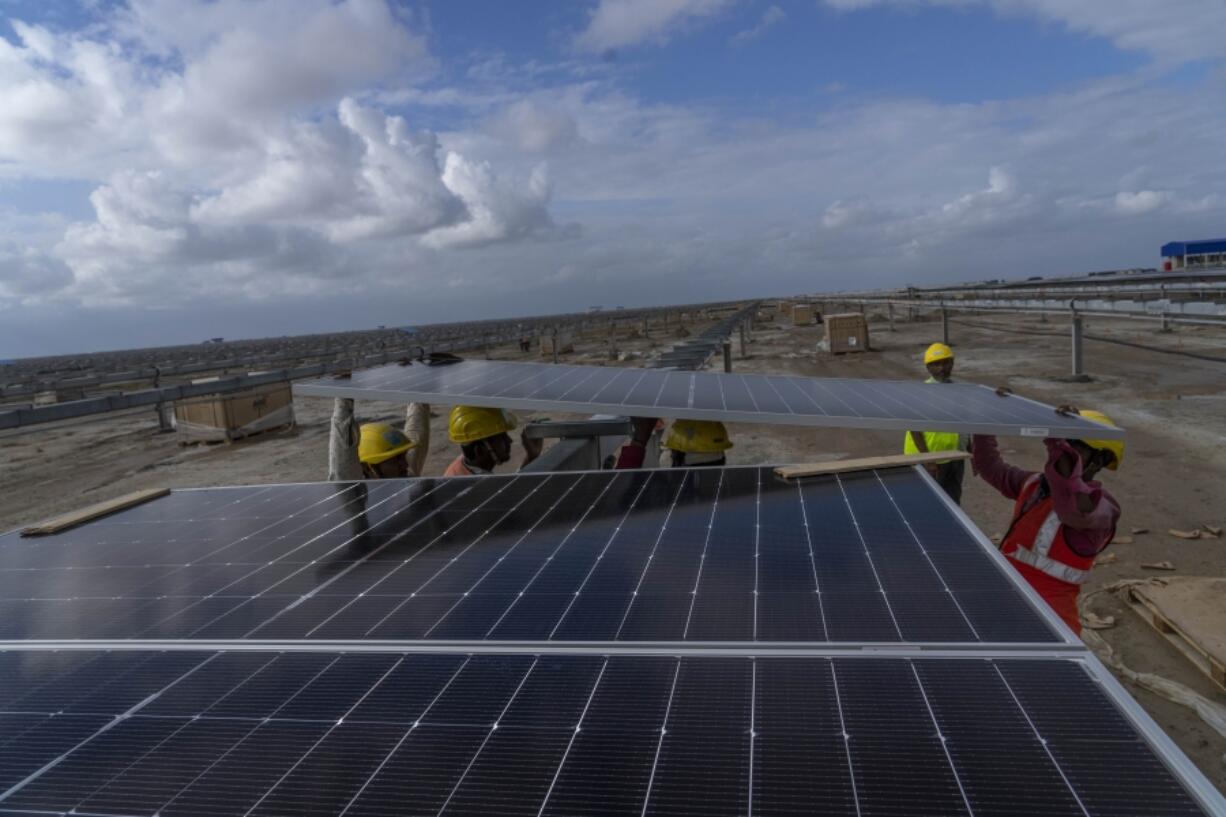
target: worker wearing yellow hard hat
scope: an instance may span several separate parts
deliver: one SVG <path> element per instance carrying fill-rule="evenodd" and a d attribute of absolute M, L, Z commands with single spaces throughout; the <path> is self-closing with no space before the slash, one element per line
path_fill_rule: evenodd
<path fill-rule="evenodd" d="M 510 461 L 513 441 L 509 433 L 517 427 L 516 419 L 504 410 L 492 408 L 460 405 L 453 408 L 449 417 L 449 439 L 461 446 L 461 453 L 446 469 L 443 476 L 458 476 L 491 473 L 495 467 Z M 521 436 L 521 443 L 526 451 L 521 467 L 525 466 L 539 456 L 542 446 L 541 441 Z"/>
<path fill-rule="evenodd" d="M 1124 442 L 1092 436 L 1068 439 L 1046 438 L 1048 456 L 1043 472 L 1033 472 L 1005 463 L 1000 457 L 995 436 L 977 435 L 971 440 L 974 472 L 1008 499 L 1014 500 L 1012 520 L 1000 546 L 1002 553 L 1072 630 L 1079 635 L 1081 627 L 1077 603 L 1080 587 L 1087 581 L 1097 556 L 1111 543 L 1121 513 L 1119 503 L 1095 477 L 1104 469 L 1117 470 L 1123 461 Z M 1077 415 L 1100 426 L 1115 427 L 1115 423 L 1102 412 L 1063 406 L 1056 411 L 1066 416 Z"/>
<path fill-rule="evenodd" d="M 957 432 L 907 431 L 904 440 L 904 454 L 962 450 L 965 446 L 963 440 Z M 943 343 L 933 343 L 924 351 L 923 362 L 930 375 L 925 382 L 931 384 L 951 384 L 954 365 L 954 353 L 948 345 Z M 960 503 L 965 469 L 965 461 L 960 459 L 926 464 L 927 470 L 955 503 Z"/>
<path fill-rule="evenodd" d="M 367 478 L 382 478 L 407 477 L 409 473 L 407 454 L 415 445 L 403 431 L 388 423 L 365 423 L 360 427 L 359 460 Z"/>
<path fill-rule="evenodd" d="M 346 481 L 366 479 L 420 476 L 429 448 L 429 405 L 414 402 L 408 406 L 403 430 L 386 422 L 359 423 L 355 416 L 354 400 L 349 398 L 336 398 L 330 426 L 328 479 Z"/>
<path fill-rule="evenodd" d="M 726 465 L 726 451 L 733 447 L 724 424 L 717 421 L 678 419 L 671 425 L 662 446 L 670 452 L 672 467 L 715 466 Z"/>

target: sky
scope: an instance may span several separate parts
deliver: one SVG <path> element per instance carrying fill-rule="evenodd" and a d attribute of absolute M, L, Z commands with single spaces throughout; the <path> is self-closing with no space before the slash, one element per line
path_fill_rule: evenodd
<path fill-rule="evenodd" d="M 1154 266 L 1164 241 L 1226 235 L 1226 2 L 1210 0 L 521 0 L 0 0 L 0 359 L 191 342 L 214 336 L 254 337 L 632 306 Z"/>

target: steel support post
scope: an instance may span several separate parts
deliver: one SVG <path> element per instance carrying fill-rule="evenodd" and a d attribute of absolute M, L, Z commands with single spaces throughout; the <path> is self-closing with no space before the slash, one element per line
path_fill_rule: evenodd
<path fill-rule="evenodd" d="M 725 373 L 731 373 L 732 369 L 732 346 L 730 340 L 724 340 L 722 344 L 723 362 Z"/>
<path fill-rule="evenodd" d="M 1073 309 L 1071 324 L 1072 375 L 1075 380 L 1086 380 L 1083 363 L 1083 340 L 1082 333 L 1083 325 L 1081 316 Z"/>
<path fill-rule="evenodd" d="M 157 404 L 157 412 L 159 424 L 159 432 L 164 433 L 173 432 L 175 429 L 171 419 L 174 411 L 173 404 L 163 403 Z"/>
<path fill-rule="evenodd" d="M 894 318 L 894 307 L 893 303 L 887 303 L 887 313 L 889 324 L 889 331 L 893 332 L 895 331 Z"/>
<path fill-rule="evenodd" d="M 740 353 L 742 358 L 747 357 L 747 348 L 746 329 L 744 323 L 741 323 L 739 327 Z"/>
<path fill-rule="evenodd" d="M 950 342 L 949 323 L 948 311 L 943 305 L 941 309 L 942 331 L 942 342 L 948 346 Z"/>

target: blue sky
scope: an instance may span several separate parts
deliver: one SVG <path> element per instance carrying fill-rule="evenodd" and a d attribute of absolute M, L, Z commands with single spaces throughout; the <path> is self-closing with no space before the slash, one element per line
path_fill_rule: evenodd
<path fill-rule="evenodd" d="M 1226 170 L 1218 169 L 1226 114 L 1205 103 L 1226 91 L 1226 6 L 1214 0 L 808 0 L 587 0 L 565 3 L 438 0 L 117 0 L 0 2 L 0 335 L 0 358 L 195 340 L 208 335 L 251 336 L 581 309 L 592 303 L 633 305 L 1153 265 L 1163 241 L 1226 232 Z"/>

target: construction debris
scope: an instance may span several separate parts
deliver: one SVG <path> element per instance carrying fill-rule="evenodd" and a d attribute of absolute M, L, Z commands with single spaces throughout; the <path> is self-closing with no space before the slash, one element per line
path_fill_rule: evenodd
<path fill-rule="evenodd" d="M 1095 565 L 1102 565 L 1114 563 L 1118 560 L 1118 555 L 1114 553 L 1109 553 L 1098 556 L 1095 560 Z"/>
<path fill-rule="evenodd" d="M 1171 535 L 1181 539 L 1190 540 L 1199 539 L 1202 535 L 1202 531 L 1198 530 L 1189 530 L 1169 529 L 1168 532 Z"/>
<path fill-rule="evenodd" d="M 1085 627 L 1096 630 L 1107 629 L 1117 626 L 1115 617 L 1110 615 L 1101 617 L 1094 613 L 1089 611 L 1084 611 L 1081 615 L 1082 620 Z"/>
<path fill-rule="evenodd" d="M 1142 563 L 1141 566 L 1143 568 L 1155 570 L 1172 571 L 1176 569 L 1174 565 L 1169 561 L 1164 560 L 1155 562 Z"/>
<path fill-rule="evenodd" d="M 1130 532 L 1134 535 L 1146 534 L 1150 532 L 1148 528 L 1142 527 L 1133 527 Z"/>
<path fill-rule="evenodd" d="M 1222 533 L 1222 528 L 1219 526 L 1215 526 L 1206 524 L 1202 524 L 1201 529 L 1204 534 L 1218 539 Z"/>
<path fill-rule="evenodd" d="M 1111 544 L 1117 545 L 1132 544 L 1134 539 L 1130 536 L 1116 536 L 1111 540 Z"/>
<path fill-rule="evenodd" d="M 1189 576 L 1179 576 L 1157 582 L 1130 586 L 1125 596 L 1132 609 L 1190 660 L 1199 669 L 1221 687 L 1226 688 L 1226 578 Z"/>

